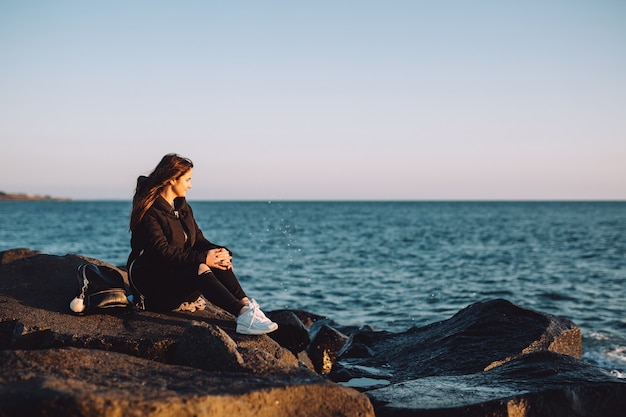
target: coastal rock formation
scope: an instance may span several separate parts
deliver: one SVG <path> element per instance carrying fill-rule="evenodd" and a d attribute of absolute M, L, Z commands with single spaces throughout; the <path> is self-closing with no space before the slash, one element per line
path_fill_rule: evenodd
<path fill-rule="evenodd" d="M 2 374 L 0 386 L 0 415 L 5 416 L 219 416 L 227 415 L 248 416 L 373 416 L 368 399 L 355 391 L 312 378 L 293 378 L 270 376 L 208 372 L 187 366 L 174 366 L 101 349 L 55 348 L 43 350 L 0 350 L 0 367 Z"/>
<path fill-rule="evenodd" d="M 418 328 L 413 328 L 401 333 L 363 331 L 355 332 L 339 354 L 341 362 L 334 369 L 334 380 L 350 378 L 351 369 L 367 367 L 383 368 L 392 373 L 392 383 L 401 382 L 418 377 L 441 375 L 462 375 L 489 370 L 515 358 L 532 352 L 548 350 L 581 359 L 582 355 L 582 344 L 580 330 L 570 320 L 526 309 L 501 299 L 472 304 L 449 319 Z"/>
<path fill-rule="evenodd" d="M 504 300 L 491 300 L 470 305 L 449 319 L 401 333 L 363 331 L 355 332 L 340 352 L 330 377 L 349 386 L 358 387 L 370 397 L 378 416 L 549 416 L 553 417 L 602 416 L 621 416 L 626 408 L 626 381 L 615 378 L 601 369 L 581 361 L 582 347 L 580 331 L 570 320 L 522 308 Z"/>
<path fill-rule="evenodd" d="M 52 197 L 48 195 L 43 196 L 39 195 L 33 195 L 22 193 L 7 193 L 0 190 L 0 201 L 7 200 L 11 200 L 24 201 L 22 200 L 31 201 L 69 201 L 69 198 L 62 198 Z"/>
<path fill-rule="evenodd" d="M 206 309 L 192 313 L 181 312 L 162 314 L 140 311 L 120 315 L 96 314 L 78 317 L 70 314 L 68 304 L 77 292 L 76 268 L 84 262 L 105 263 L 77 255 L 55 256 L 39 254 L 18 259 L 5 253 L 0 258 L 11 260 L 0 267 L 0 416 L 46 415 L 71 416 L 137 415 L 218 416 L 224 415 L 251 416 L 374 416 L 369 398 L 357 391 L 326 380 L 305 366 L 289 351 L 267 336 L 247 336 L 236 334 L 234 316 L 209 304 Z"/>
<path fill-rule="evenodd" d="M 77 294 L 76 267 L 85 262 L 107 265 L 101 261 L 77 255 L 53 256 L 23 249 L 0 252 L 0 416 L 42 415 L 83 416 L 125 415 L 237 416 L 555 416 L 620 416 L 626 408 L 626 382 L 580 360 L 582 352 L 580 330 L 569 320 L 523 308 L 501 299 L 474 303 L 447 320 L 399 333 L 343 327 L 324 317 L 297 310 L 267 312 L 280 325 L 278 332 L 262 336 L 236 335 L 233 316 L 210 304 L 195 313 L 181 311 L 162 314 L 142 311 L 119 314 L 95 314 L 79 317 L 69 314 L 68 302 Z"/>
<path fill-rule="evenodd" d="M 446 375 L 418 378 L 376 389 L 367 393 L 374 403 L 377 416 L 418 416 L 457 417 L 471 416 L 548 417 L 614 417 L 623 416 L 626 405 L 626 384 L 594 367 L 572 357 L 547 351 L 540 351 L 523 355 L 487 371 L 460 375 Z"/>

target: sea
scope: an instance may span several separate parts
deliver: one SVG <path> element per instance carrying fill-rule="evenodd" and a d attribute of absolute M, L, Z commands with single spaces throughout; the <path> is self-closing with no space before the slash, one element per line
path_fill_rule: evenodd
<path fill-rule="evenodd" d="M 524 307 L 570 319 L 582 330 L 584 360 L 603 368 L 618 378 L 626 378 L 626 202 L 551 202 L 295 201 L 189 201 L 204 235 L 212 242 L 226 246 L 234 253 L 234 269 L 247 293 L 256 299 L 266 311 L 281 309 L 302 309 L 328 318 L 343 326 L 371 326 L 375 329 L 399 332 L 447 319 L 472 303 L 502 298 Z M 131 206 L 129 201 L 0 201 L 0 251 L 20 247 L 54 255 L 79 254 L 120 266 L 125 264 L 129 249 L 128 219 Z"/>

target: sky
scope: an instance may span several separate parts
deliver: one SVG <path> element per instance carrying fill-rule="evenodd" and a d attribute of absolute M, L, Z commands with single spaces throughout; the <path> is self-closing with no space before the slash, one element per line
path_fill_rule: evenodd
<path fill-rule="evenodd" d="M 137 176 L 150 173 L 163 155 L 174 151 L 194 161 L 193 187 L 187 198 L 201 200 L 626 200 L 626 4 L 623 0 L 565 1 L 538 0 L 516 1 L 448 0 L 326 1 L 82 1 L 0 0 L 0 191 L 48 195 L 78 199 L 132 199 Z"/>

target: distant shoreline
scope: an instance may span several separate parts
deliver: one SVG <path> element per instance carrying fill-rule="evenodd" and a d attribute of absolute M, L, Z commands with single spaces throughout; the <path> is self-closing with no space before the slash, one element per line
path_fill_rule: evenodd
<path fill-rule="evenodd" d="M 0 201 L 6 200 L 17 201 L 70 201 L 70 198 L 66 198 L 52 197 L 48 195 L 40 196 L 42 195 L 31 195 L 23 193 L 6 193 L 0 191 Z"/>

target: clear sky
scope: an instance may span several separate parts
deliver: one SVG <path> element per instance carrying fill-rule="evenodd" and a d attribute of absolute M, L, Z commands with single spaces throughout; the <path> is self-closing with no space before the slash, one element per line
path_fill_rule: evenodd
<path fill-rule="evenodd" d="M 609 199 L 626 200 L 626 2 L 622 0 L 506 1 L 457 0 L 315 1 L 44 1 L 0 0 L 0 191 L 42 194 L 79 199 L 131 199 L 137 175 L 149 173 L 165 153 L 176 152 L 193 160 L 195 167 L 190 199 L 233 200 L 352 199 L 448 200 Z"/>

